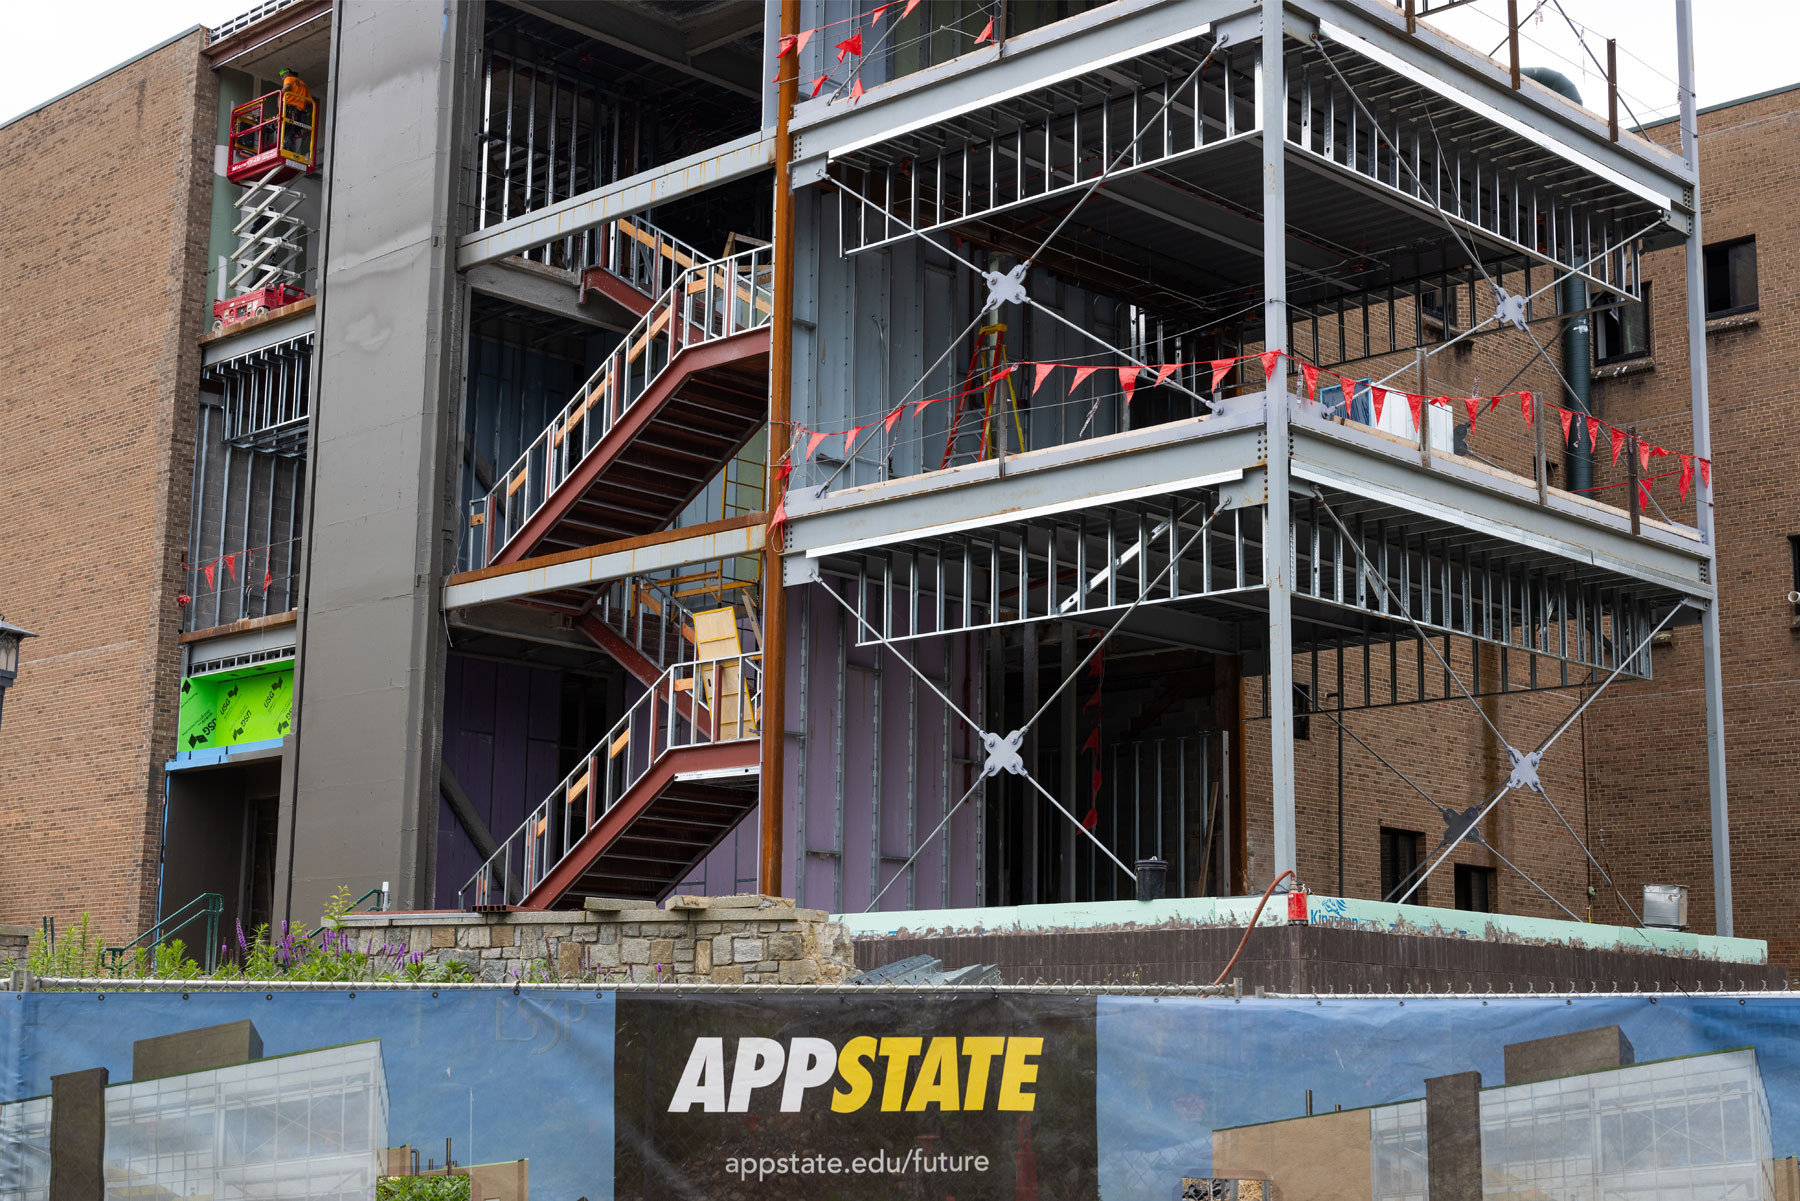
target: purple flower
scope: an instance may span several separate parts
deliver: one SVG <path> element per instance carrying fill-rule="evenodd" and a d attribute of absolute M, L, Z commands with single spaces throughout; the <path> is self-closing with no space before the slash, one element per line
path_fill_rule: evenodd
<path fill-rule="evenodd" d="M 241 918 L 237 918 L 235 923 L 236 929 L 236 937 L 240 952 L 247 952 L 247 940 L 243 930 Z"/>

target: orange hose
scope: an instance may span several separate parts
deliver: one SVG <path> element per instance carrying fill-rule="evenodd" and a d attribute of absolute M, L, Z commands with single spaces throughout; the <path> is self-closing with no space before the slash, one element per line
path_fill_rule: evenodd
<path fill-rule="evenodd" d="M 1294 875 L 1293 869 L 1287 869 L 1277 876 L 1267 888 L 1236 949 L 1220 974 L 1213 983 L 1214 988 L 1223 983 L 1226 979 L 1243 951 L 1264 907 L 1275 889 L 1283 880 Z"/>

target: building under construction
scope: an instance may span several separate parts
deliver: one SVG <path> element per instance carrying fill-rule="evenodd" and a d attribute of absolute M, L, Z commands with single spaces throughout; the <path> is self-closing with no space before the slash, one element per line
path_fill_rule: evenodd
<path fill-rule="evenodd" d="M 1612 74 L 1589 95 L 1533 64 L 1502 4 L 1493 56 L 1437 31 L 1435 17 L 1472 0 L 906 0 L 268 1 L 227 26 L 183 37 L 118 70 L 175 79 L 173 245 L 152 452 L 170 464 L 143 521 L 159 548 L 138 575 L 158 601 L 133 679 L 155 679 L 143 754 L 107 768 L 124 781 L 103 848 L 116 874 L 74 865 L 49 892 L 7 883 L 9 916 L 93 908 L 122 936 L 198 903 L 245 924 L 312 918 L 340 884 L 406 908 L 578 907 L 587 899 L 762 891 L 835 913 L 954 910 L 1252 895 L 1295 880 L 1316 894 L 1641 927 L 1644 883 L 1690 884 L 1696 928 L 1732 935 L 1730 816 L 1713 493 L 1705 355 L 1679 360 L 1683 416 L 1642 430 L 1601 409 L 1592 384 L 1647 325 L 1647 275 L 1690 346 L 1726 308 L 1755 309 L 1756 273 L 1702 234 L 1688 0 L 1677 0 L 1682 136 L 1640 129 Z M 1655 861 L 1618 859 L 1638 835 L 1591 812 L 1593 723 L 1611 697 L 1656 676 L 1670 636 L 1698 643 L 1700 670 L 1677 699 L 1699 734 L 1666 754 L 1693 767 L 1670 820 L 1711 831 L 1710 878 L 1659 880 Z M 121 112 L 111 75 L 16 121 L 7 131 L 52 161 L 83 116 Z M 29 657 L 8 720 L 7 779 L 67 717 L 33 705 Z M 14 833 L 53 842 L 81 822 L 47 798 Z M 311 100 L 281 98 L 282 68 L 305 79 Z"/>

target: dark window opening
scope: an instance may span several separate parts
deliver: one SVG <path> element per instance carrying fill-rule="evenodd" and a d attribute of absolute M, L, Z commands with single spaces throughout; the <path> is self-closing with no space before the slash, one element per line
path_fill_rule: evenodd
<path fill-rule="evenodd" d="M 1800 534 L 1789 535 L 1790 548 L 1792 556 L 1793 574 L 1792 591 L 1796 596 L 1800 596 Z M 1800 601 L 1793 605 L 1796 616 L 1800 616 Z"/>
<path fill-rule="evenodd" d="M 1455 908 L 1460 910 L 1495 913 L 1495 869 L 1473 865 L 1457 864 L 1454 871 Z"/>
<path fill-rule="evenodd" d="M 1455 326 L 1457 318 L 1456 291 L 1449 289 L 1425 289 L 1419 293 L 1419 303 L 1422 316 L 1428 324 L 1435 323 L 1441 336 L 1448 336 Z"/>
<path fill-rule="evenodd" d="M 1419 874 L 1424 871 L 1423 854 L 1424 836 L 1419 832 L 1383 827 L 1380 830 L 1380 860 L 1382 895 L 1384 901 L 1398 901 L 1412 885 Z M 1426 905 L 1425 889 L 1422 885 L 1409 899 L 1409 903 Z"/>
<path fill-rule="evenodd" d="M 1703 253 L 1707 318 L 1711 319 L 1752 311 L 1758 308 L 1758 283 L 1755 239 L 1752 237 L 1705 247 Z"/>
<path fill-rule="evenodd" d="M 1294 737 L 1296 741 L 1310 741 L 1310 719 L 1307 715 L 1314 711 L 1312 692 L 1310 685 L 1294 684 Z"/>
<path fill-rule="evenodd" d="M 1597 365 L 1643 357 L 1650 353 L 1649 297 L 1651 285 L 1642 286 L 1642 298 L 1637 301 L 1626 300 L 1621 304 L 1595 314 L 1594 331 L 1594 360 Z M 1620 298 L 1607 296 L 1599 302 L 1604 304 Z"/>

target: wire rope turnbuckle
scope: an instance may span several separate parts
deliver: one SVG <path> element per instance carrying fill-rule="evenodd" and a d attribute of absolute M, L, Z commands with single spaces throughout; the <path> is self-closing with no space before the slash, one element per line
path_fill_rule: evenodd
<path fill-rule="evenodd" d="M 1512 771 L 1506 786 L 1508 790 L 1527 789 L 1543 794 L 1543 788 L 1539 778 L 1538 767 L 1542 757 L 1542 751 L 1522 752 L 1508 745 L 1507 750 L 1512 762 Z"/>

